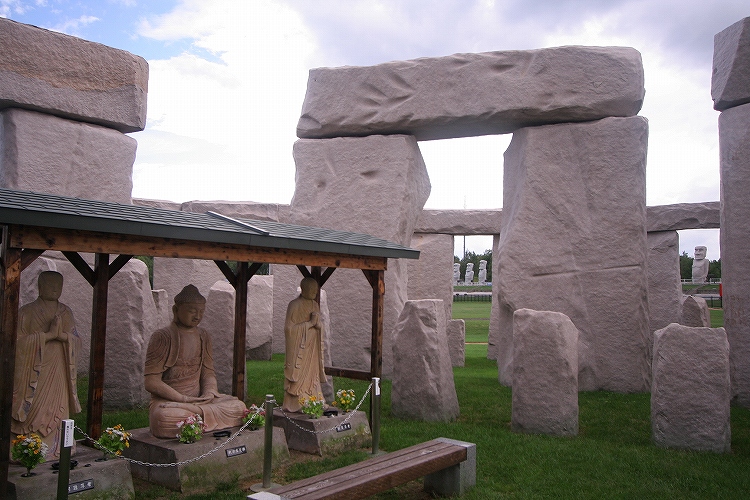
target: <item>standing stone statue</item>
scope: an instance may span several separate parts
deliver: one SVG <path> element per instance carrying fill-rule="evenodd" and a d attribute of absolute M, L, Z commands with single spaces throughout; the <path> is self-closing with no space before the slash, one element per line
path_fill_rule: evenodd
<path fill-rule="evenodd" d="M 473 282 L 474 274 L 473 268 L 474 264 L 470 262 L 467 265 L 466 269 L 464 283 L 469 283 Z"/>
<path fill-rule="evenodd" d="M 694 258 L 692 268 L 692 283 L 705 283 L 707 278 L 709 263 L 706 257 L 707 248 L 704 246 L 695 246 Z"/>
<path fill-rule="evenodd" d="M 62 293 L 63 275 L 54 271 L 43 271 L 38 278 L 39 295 L 36 300 L 21 307 L 18 314 L 17 343 L 15 365 L 11 431 L 15 434 L 38 433 L 49 448 L 47 459 L 59 458 L 60 422 L 81 411 L 76 388 L 77 364 L 80 348 L 80 341 L 71 309 L 58 301 Z"/>
<path fill-rule="evenodd" d="M 198 327 L 204 313 L 206 300 L 194 285 L 188 285 L 174 298 L 173 321 L 168 327 L 155 331 L 148 345 L 144 374 L 146 390 L 152 395 L 149 410 L 149 421 L 151 433 L 158 438 L 174 438 L 178 432 L 177 423 L 194 414 L 201 415 L 206 426 L 204 430 L 211 431 L 240 425 L 245 409 L 244 403 L 235 397 L 219 393 L 213 363 L 211 342 L 207 331 Z"/>
<path fill-rule="evenodd" d="M 317 281 L 310 277 L 306 277 L 300 282 L 301 294 L 290 302 L 287 309 L 285 324 L 285 364 L 284 368 L 285 382 L 285 391 L 283 409 L 291 412 L 295 412 L 301 409 L 299 398 L 313 396 L 322 398 L 321 383 L 326 382 L 323 360 L 324 329 L 320 317 L 320 307 L 316 300 L 319 289 Z"/>
<path fill-rule="evenodd" d="M 454 263 L 453 266 L 453 281 L 454 287 L 460 280 L 460 263 Z"/>
<path fill-rule="evenodd" d="M 485 260 L 480 260 L 480 263 L 478 279 L 479 283 L 486 283 L 487 267 L 487 261 Z"/>

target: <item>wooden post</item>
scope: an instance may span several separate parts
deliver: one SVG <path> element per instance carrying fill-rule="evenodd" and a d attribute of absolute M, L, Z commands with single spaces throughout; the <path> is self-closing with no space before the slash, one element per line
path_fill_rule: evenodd
<path fill-rule="evenodd" d="M 2 281 L 0 285 L 0 350 L 0 385 L 0 498 L 7 498 L 7 482 L 9 467 L 13 391 L 16 343 L 17 317 L 19 302 L 21 263 L 21 249 L 9 248 L 9 226 L 4 226 L 2 230 L 2 239 L 0 252 L 2 256 Z"/>
<path fill-rule="evenodd" d="M 246 337 L 248 285 L 249 275 L 248 262 L 238 262 L 237 274 L 235 282 L 235 307 L 234 330 L 233 368 L 232 395 L 244 402 L 246 396 L 245 380 L 246 358 Z"/>
<path fill-rule="evenodd" d="M 93 439 L 97 439 L 101 436 L 102 426 L 105 355 L 106 328 L 108 295 L 109 267 L 109 254 L 97 253 L 95 259 L 93 296 L 90 359 L 87 412 L 87 433 Z"/>
<path fill-rule="evenodd" d="M 362 270 L 372 287 L 372 329 L 370 377 L 382 377 L 382 354 L 383 332 L 384 302 L 385 287 L 384 278 L 384 271 L 380 270 L 374 271 Z"/>

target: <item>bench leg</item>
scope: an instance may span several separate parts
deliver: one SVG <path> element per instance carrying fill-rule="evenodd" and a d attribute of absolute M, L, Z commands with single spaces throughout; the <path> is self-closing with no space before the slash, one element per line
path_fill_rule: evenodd
<path fill-rule="evenodd" d="M 467 449 L 467 460 L 443 470 L 425 476 L 424 483 L 424 489 L 429 492 L 442 496 L 452 496 L 461 495 L 476 484 L 476 444 L 445 438 L 440 438 L 437 440 L 466 447 Z"/>

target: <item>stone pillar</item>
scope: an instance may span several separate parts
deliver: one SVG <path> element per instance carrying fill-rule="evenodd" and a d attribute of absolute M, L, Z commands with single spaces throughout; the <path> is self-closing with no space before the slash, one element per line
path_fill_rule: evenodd
<path fill-rule="evenodd" d="M 492 278 L 499 283 L 499 320 L 498 364 L 500 382 L 510 386 L 513 370 L 512 318 L 515 310 L 523 308 L 557 311 L 567 315 L 579 330 L 579 390 L 648 391 L 650 374 L 646 262 L 646 229 L 645 178 L 647 123 L 643 117 L 607 118 L 593 122 L 542 126 L 522 129 L 516 132 L 505 156 L 503 221 L 498 252 L 499 273 Z"/>
<path fill-rule="evenodd" d="M 499 247 L 500 235 L 493 235 L 493 250 L 492 273 L 493 278 L 492 285 L 492 293 L 491 314 L 489 326 L 488 345 L 488 359 L 498 360 L 498 345 L 502 342 L 500 328 L 500 315 L 499 292 L 500 287 L 499 272 Z"/>
<path fill-rule="evenodd" d="M 173 301 L 175 296 L 188 284 L 196 285 L 202 296 L 207 297 L 212 286 L 218 281 L 227 280 L 216 264 L 211 260 L 166 258 L 155 257 L 153 268 L 154 289 L 166 289 L 169 300 Z"/>
<path fill-rule="evenodd" d="M 428 421 L 451 421 L 459 416 L 459 407 L 454 382 L 448 346 L 444 308 L 442 301 L 426 299 L 406 302 L 394 330 L 393 365 L 393 380 L 391 398 L 391 410 L 393 415 L 399 418 L 407 418 Z"/>
<path fill-rule="evenodd" d="M 648 294 L 649 316 L 649 334 L 652 339 L 653 332 L 670 324 L 679 322 L 680 314 L 680 299 L 682 295 L 682 289 L 679 268 L 679 234 L 675 231 L 647 232 L 648 256 Z M 652 340 L 649 340 L 648 345 L 652 346 Z"/>
<path fill-rule="evenodd" d="M 573 436 L 578 434 L 578 331 L 568 317 L 561 313 L 520 309 L 513 314 L 513 345 L 514 351 L 512 393 L 512 431 L 545 434 L 559 436 Z"/>
<path fill-rule="evenodd" d="M 696 328 L 672 324 L 654 333 L 654 349 L 651 406 L 652 437 L 657 446 L 703 451 L 730 452 L 731 440 L 730 415 L 730 401 L 731 397 L 729 360 L 730 348 L 724 328 Z"/>
<path fill-rule="evenodd" d="M 430 191 L 429 178 L 416 141 L 412 136 L 393 135 L 326 139 L 299 140 L 294 145 L 294 157 L 297 168 L 295 194 L 290 206 L 290 223 L 365 233 L 406 246 L 410 245 L 415 224 Z M 338 269 L 326 283 L 333 331 L 331 338 L 331 353 L 334 365 L 341 368 L 358 369 L 369 368 L 369 348 L 371 341 L 372 290 L 360 269 Z M 391 371 L 392 331 L 407 296 L 407 282 L 406 263 L 401 260 L 390 260 L 385 275 L 384 333 L 383 350 L 383 373 L 386 377 Z"/>
<path fill-rule="evenodd" d="M 685 326 L 696 327 L 710 327 L 710 313 L 705 299 L 689 295 L 682 295 L 680 301 L 681 306 L 679 323 Z"/>

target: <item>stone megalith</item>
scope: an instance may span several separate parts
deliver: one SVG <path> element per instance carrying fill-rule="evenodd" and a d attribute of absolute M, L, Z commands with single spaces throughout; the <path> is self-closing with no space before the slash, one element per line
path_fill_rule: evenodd
<path fill-rule="evenodd" d="M 746 17 L 715 35 L 714 40 L 714 48 L 711 93 L 714 104 L 714 109 L 721 111 L 750 102 L 750 53 L 750 17 Z"/>
<path fill-rule="evenodd" d="M 145 129 L 148 79 L 148 64 L 143 58 L 125 51 L 60 33 L 0 18 L 0 108 L 25 108 L 76 120 L 99 124 L 123 132 L 134 132 Z"/>
<path fill-rule="evenodd" d="M 290 207 L 290 223 L 365 233 L 409 247 L 416 222 L 430 192 L 430 184 L 425 165 L 415 139 L 411 136 L 396 135 L 297 141 L 294 146 L 296 169 L 296 188 Z M 335 367 L 354 369 L 370 367 L 369 350 L 371 343 L 372 289 L 360 269 L 337 269 L 326 283 L 333 332 L 331 336 L 331 355 Z M 397 259 L 389 262 L 385 277 L 385 293 L 383 340 L 383 375 L 388 376 L 391 369 L 392 332 L 407 296 L 407 263 Z"/>
<path fill-rule="evenodd" d="M 155 257 L 153 268 L 154 289 L 163 289 L 167 291 L 169 300 L 173 301 L 174 297 L 188 284 L 192 284 L 197 287 L 201 294 L 206 297 L 214 284 L 218 281 L 226 279 L 221 271 L 213 261 L 197 259 L 165 258 Z"/>
<path fill-rule="evenodd" d="M 680 299 L 680 317 L 678 323 L 685 326 L 696 327 L 710 327 L 710 314 L 707 303 L 704 298 L 688 295 L 682 295 Z"/>
<path fill-rule="evenodd" d="M 654 333 L 653 375 L 651 393 L 651 411 L 652 437 L 657 446 L 716 452 L 729 452 L 731 447 L 730 404 L 731 396 L 729 354 L 730 348 L 724 328 L 698 328 L 683 326 L 674 323 Z"/>
<path fill-rule="evenodd" d="M 750 253 L 748 249 L 750 242 L 750 198 L 748 194 L 750 190 L 750 103 L 722 111 L 719 117 L 719 130 L 721 185 L 721 219 L 720 240 L 722 268 L 724 323 L 731 348 L 731 356 L 733 383 L 733 393 L 739 405 L 750 409 L 750 306 Z"/>
<path fill-rule="evenodd" d="M 406 302 L 394 330 L 393 361 L 393 378 L 391 398 L 391 410 L 394 417 L 429 421 L 450 421 L 456 419 L 460 412 L 453 377 L 453 373 L 449 351 L 444 308 L 441 300 L 425 299 L 414 301 L 410 300 Z"/>
<path fill-rule="evenodd" d="M 640 52 L 628 47 L 591 47 L 569 46 L 536 50 L 475 53 L 390 62 L 368 67 L 319 68 L 311 70 L 301 116 L 297 128 L 298 138 L 315 138 L 408 133 L 420 140 L 439 139 L 507 133 L 523 127 L 554 123 L 586 121 L 612 116 L 634 116 L 640 109 L 644 98 L 643 71 Z"/>
<path fill-rule="evenodd" d="M 518 309 L 513 314 L 513 345 L 512 418 L 512 431 L 560 436 L 573 436 L 578 434 L 579 423 L 578 392 L 578 330 L 569 318 L 562 313 L 546 311 L 535 311 L 528 309 Z"/>
<path fill-rule="evenodd" d="M 648 294 L 649 316 L 649 328 L 650 336 L 656 330 L 664 327 L 672 323 L 679 323 L 682 289 L 679 268 L 679 237 L 676 231 L 647 232 L 648 256 Z M 649 340 L 648 345 L 653 344 Z"/>
<path fill-rule="evenodd" d="M 131 204 L 133 164 L 135 160 L 137 144 L 134 139 L 114 130 L 96 125 L 73 121 L 42 113 L 20 109 L 5 109 L 0 112 L 0 187 L 12 189 L 47 193 L 127 204 Z"/>
<path fill-rule="evenodd" d="M 512 318 L 515 310 L 523 308 L 561 312 L 570 318 L 579 331 L 579 390 L 648 391 L 650 374 L 646 260 L 645 166 L 648 122 L 642 117 L 627 118 L 608 118 L 593 122 L 525 128 L 516 132 L 505 155 L 503 223 L 498 248 L 498 274 L 493 276 L 493 283 L 498 280 L 499 334 L 497 349 L 500 382 L 511 386 L 513 369 Z"/>

